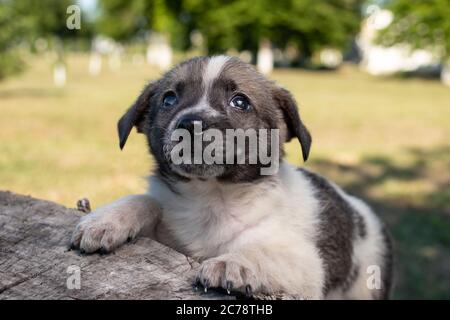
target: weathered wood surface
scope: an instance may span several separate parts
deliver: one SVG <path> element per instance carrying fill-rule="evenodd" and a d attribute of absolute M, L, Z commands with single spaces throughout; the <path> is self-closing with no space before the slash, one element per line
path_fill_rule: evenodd
<path fill-rule="evenodd" d="M 206 294 L 194 291 L 192 284 L 198 264 L 185 256 L 150 239 L 142 238 L 133 243 L 123 246 L 113 254 L 103 256 L 97 255 L 82 255 L 67 249 L 70 235 L 82 213 L 74 209 L 69 209 L 57 204 L 7 192 L 0 192 L 0 299 L 200 299 L 233 298 L 210 291 Z M 67 280 L 72 274 L 67 272 L 72 265 L 80 268 L 81 282 L 81 289 L 68 289 Z"/>

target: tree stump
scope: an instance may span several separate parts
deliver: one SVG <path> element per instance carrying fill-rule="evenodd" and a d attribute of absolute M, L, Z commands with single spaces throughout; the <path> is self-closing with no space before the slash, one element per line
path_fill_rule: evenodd
<path fill-rule="evenodd" d="M 67 249 L 71 233 L 83 213 L 74 209 L 69 209 L 54 203 L 8 192 L 0 192 L 0 299 L 218 299 L 229 299 L 234 297 L 212 291 L 205 293 L 201 290 L 195 291 L 193 287 L 193 280 L 199 265 L 187 257 L 157 242 L 147 238 L 139 238 L 135 242 L 122 246 L 113 254 L 102 256 L 98 254 L 83 255 Z M 77 282 L 72 282 L 78 275 L 80 280 L 77 287 Z"/>

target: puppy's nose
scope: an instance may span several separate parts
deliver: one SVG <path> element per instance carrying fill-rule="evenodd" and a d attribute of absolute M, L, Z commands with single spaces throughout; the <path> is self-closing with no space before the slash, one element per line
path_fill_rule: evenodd
<path fill-rule="evenodd" d="M 183 129 L 187 130 L 191 133 L 194 133 L 194 129 L 195 125 L 200 127 L 202 131 L 206 129 L 205 123 L 201 117 L 194 115 L 186 115 L 182 117 L 181 117 L 177 123 L 176 128 L 177 129 Z"/>

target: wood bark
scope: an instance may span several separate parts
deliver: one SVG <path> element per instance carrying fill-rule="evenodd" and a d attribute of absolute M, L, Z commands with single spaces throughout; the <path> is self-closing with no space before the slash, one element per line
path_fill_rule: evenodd
<path fill-rule="evenodd" d="M 83 255 L 67 249 L 71 233 L 79 219 L 84 213 L 58 204 L 8 192 L 0 192 L 0 299 L 218 299 L 235 298 L 212 290 L 205 294 L 202 290 L 194 291 L 193 280 L 199 265 L 187 257 L 157 242 L 147 238 L 138 238 L 135 242 L 124 245 L 112 254 L 102 256 L 98 254 Z M 80 277 L 80 288 L 76 289 L 76 282 L 72 276 L 77 276 L 78 269 Z"/>

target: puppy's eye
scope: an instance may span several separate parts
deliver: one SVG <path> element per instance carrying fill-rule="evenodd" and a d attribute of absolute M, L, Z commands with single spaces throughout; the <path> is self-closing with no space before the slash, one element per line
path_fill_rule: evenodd
<path fill-rule="evenodd" d="M 232 107 L 237 108 L 243 110 L 247 110 L 250 108 L 250 104 L 248 100 L 245 96 L 239 95 L 237 95 L 230 101 L 229 105 Z"/>
<path fill-rule="evenodd" d="M 165 94 L 163 101 L 163 107 L 170 107 L 175 106 L 178 102 L 178 100 L 174 92 L 169 92 Z"/>

